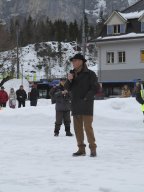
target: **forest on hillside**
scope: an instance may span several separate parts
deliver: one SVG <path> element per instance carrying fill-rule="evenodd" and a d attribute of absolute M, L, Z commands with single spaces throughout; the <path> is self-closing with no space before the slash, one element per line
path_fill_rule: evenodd
<path fill-rule="evenodd" d="M 53 22 L 48 18 L 44 21 L 38 21 L 34 20 L 30 15 L 28 18 L 22 21 L 22 22 L 17 19 L 18 20 L 11 20 L 8 26 L 1 23 L 0 24 L 0 51 L 4 51 L 12 49 L 16 47 L 17 41 L 18 39 L 19 46 L 22 47 L 27 45 L 36 43 L 52 41 L 65 42 L 69 42 L 76 41 L 80 44 L 82 40 L 82 22 L 80 25 L 75 19 L 75 21 L 68 23 L 66 21 L 62 20 L 57 20 Z M 99 23 L 96 25 L 90 25 L 88 21 L 87 17 L 85 17 L 85 26 L 86 38 L 87 42 L 90 39 L 94 38 L 99 32 L 100 31 L 103 24 L 102 13 L 100 15 Z"/>

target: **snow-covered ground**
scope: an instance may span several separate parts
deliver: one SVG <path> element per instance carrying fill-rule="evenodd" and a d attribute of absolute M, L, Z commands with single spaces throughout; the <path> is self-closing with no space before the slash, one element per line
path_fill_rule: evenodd
<path fill-rule="evenodd" d="M 144 131 L 143 116 L 140 110 L 140 107 L 134 99 L 130 98 L 131 99 L 113 99 L 102 101 L 96 101 L 95 104 L 94 127 L 98 146 L 98 158 L 90 158 L 88 147 L 87 149 L 87 157 L 73 158 L 71 154 L 76 151 L 77 147 L 76 146 L 75 137 L 71 138 L 65 137 L 64 128 L 62 127 L 60 137 L 54 138 L 53 134 L 55 115 L 54 105 L 51 105 L 49 100 L 40 100 L 37 108 L 30 107 L 28 102 L 26 108 L 12 110 L 8 108 L 0 111 L 0 192 L 144 192 L 144 186 L 143 178 L 144 174 Z"/>

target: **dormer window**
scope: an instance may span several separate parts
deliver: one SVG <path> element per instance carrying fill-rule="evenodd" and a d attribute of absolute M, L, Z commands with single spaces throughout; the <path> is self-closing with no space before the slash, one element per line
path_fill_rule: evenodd
<path fill-rule="evenodd" d="M 144 32 L 144 22 L 141 22 L 141 32 Z"/>
<path fill-rule="evenodd" d="M 124 34 L 126 31 L 126 24 L 119 24 L 117 25 L 107 25 L 107 35 L 113 35 Z"/>
<path fill-rule="evenodd" d="M 120 25 L 114 25 L 113 28 L 113 34 L 120 34 Z"/>

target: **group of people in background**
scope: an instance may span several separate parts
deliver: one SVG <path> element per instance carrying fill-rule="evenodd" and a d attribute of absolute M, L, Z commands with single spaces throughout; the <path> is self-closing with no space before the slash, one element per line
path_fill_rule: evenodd
<path fill-rule="evenodd" d="M 4 108 L 8 105 L 7 104 L 9 100 L 9 107 L 13 109 L 17 108 L 16 107 L 17 102 L 18 100 L 18 108 L 25 107 L 26 105 L 26 101 L 28 97 L 26 91 L 25 92 L 24 88 L 22 84 L 19 89 L 16 92 L 13 87 L 12 89 L 11 87 L 9 95 L 7 92 L 6 92 L 4 87 L 2 85 L 0 92 L 0 108 Z M 32 85 L 32 88 L 30 94 L 29 92 L 30 106 L 37 106 L 38 94 L 37 88 L 36 85 Z"/>

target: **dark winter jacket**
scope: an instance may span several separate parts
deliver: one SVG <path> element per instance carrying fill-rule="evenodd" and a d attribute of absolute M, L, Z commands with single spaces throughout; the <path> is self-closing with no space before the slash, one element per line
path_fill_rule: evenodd
<path fill-rule="evenodd" d="M 136 92 L 136 100 L 137 100 L 139 104 L 143 105 L 144 103 L 144 101 L 142 97 L 141 98 L 141 94 L 140 90 Z"/>
<path fill-rule="evenodd" d="M 17 99 L 19 101 L 25 101 L 27 99 L 27 95 L 25 90 L 20 90 L 20 89 L 16 91 Z"/>
<path fill-rule="evenodd" d="M 72 95 L 72 105 L 71 103 L 72 110 L 72 114 L 75 115 L 93 115 L 94 101 L 94 97 L 97 91 L 98 85 L 98 80 L 96 74 L 92 71 L 88 69 L 86 65 L 85 64 L 81 72 L 79 73 L 78 74 L 76 78 L 75 76 L 72 82 L 71 82 L 67 80 L 65 87 L 66 88 L 70 90 Z M 73 74 L 75 73 L 73 69 Z"/>
<path fill-rule="evenodd" d="M 0 90 L 0 104 L 3 104 L 7 102 L 8 100 L 8 95 L 6 91 L 4 91 Z"/>
<path fill-rule="evenodd" d="M 36 88 L 32 88 L 31 92 L 30 93 L 30 101 L 34 101 L 38 100 L 39 94 L 38 95 L 38 90 Z"/>
<path fill-rule="evenodd" d="M 56 111 L 70 111 L 71 106 L 70 101 L 70 95 L 69 93 L 64 96 L 62 93 L 62 91 L 63 91 L 65 90 L 63 86 L 62 85 L 58 85 L 60 86 L 55 87 L 50 90 L 50 95 L 53 100 L 55 100 L 56 104 Z"/>

